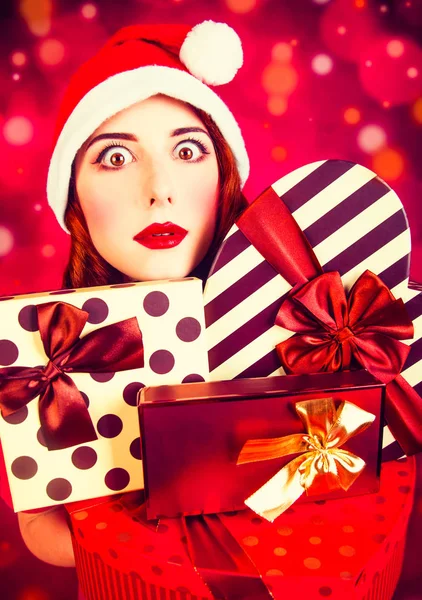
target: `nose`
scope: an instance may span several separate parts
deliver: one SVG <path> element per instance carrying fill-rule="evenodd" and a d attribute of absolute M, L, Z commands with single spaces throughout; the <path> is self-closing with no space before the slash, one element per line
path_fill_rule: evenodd
<path fill-rule="evenodd" d="M 149 206 L 157 206 L 170 204 L 174 204 L 174 192 L 170 175 L 166 166 L 163 162 L 157 159 L 151 158 L 145 166 L 146 170 L 146 176 L 145 187 L 143 191 L 143 195 L 146 199 Z"/>

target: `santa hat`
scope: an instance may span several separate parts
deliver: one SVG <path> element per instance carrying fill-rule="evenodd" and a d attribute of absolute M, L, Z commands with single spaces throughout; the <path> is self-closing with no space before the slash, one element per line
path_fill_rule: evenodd
<path fill-rule="evenodd" d="M 49 168 L 47 184 L 47 198 L 62 228 L 67 231 L 64 222 L 72 164 L 77 152 L 85 141 L 104 121 L 127 107 L 156 94 L 162 94 L 186 102 L 208 113 L 214 120 L 232 150 L 243 187 L 249 173 L 249 162 L 241 132 L 234 117 L 224 102 L 209 86 L 224 84 L 232 80 L 243 61 L 241 42 L 234 30 L 224 23 L 206 21 L 194 27 L 182 25 L 138 25 L 126 27 L 117 32 L 95 56 L 81 67 L 72 78 L 60 108 L 56 130 L 54 149 Z M 175 55 L 161 48 L 160 44 L 170 48 Z"/>

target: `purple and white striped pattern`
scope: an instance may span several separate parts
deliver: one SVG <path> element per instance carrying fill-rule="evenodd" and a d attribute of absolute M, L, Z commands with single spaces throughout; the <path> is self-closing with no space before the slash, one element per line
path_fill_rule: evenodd
<path fill-rule="evenodd" d="M 345 286 L 348 290 L 363 271 L 368 269 L 379 275 L 397 298 L 402 298 L 414 323 L 415 337 L 407 342 L 412 348 L 402 375 L 422 396 L 422 292 L 408 288 L 410 252 L 410 231 L 402 204 L 391 188 L 366 167 L 336 159 L 309 164 L 290 173 L 273 184 L 272 188 L 288 207 L 306 236 L 325 271 L 340 271 Z M 275 345 L 294 334 L 273 324 L 282 298 L 292 287 L 269 265 L 235 225 L 227 235 L 212 267 L 206 285 L 204 295 L 211 380 L 280 375 L 285 373 L 279 366 Z M 384 433 L 384 457 L 391 459 L 403 455 L 386 427 Z"/>

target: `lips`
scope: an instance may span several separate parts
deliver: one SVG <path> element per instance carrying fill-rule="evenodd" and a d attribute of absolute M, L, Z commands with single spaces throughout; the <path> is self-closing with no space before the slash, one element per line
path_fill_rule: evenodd
<path fill-rule="evenodd" d="M 154 223 L 150 225 L 137 234 L 133 239 L 144 246 L 150 249 L 167 249 L 175 247 L 180 244 L 189 232 L 182 227 L 170 222 L 164 223 Z"/>

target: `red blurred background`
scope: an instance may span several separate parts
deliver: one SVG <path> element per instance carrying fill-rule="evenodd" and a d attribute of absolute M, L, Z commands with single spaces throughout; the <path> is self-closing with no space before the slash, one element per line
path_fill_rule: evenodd
<path fill-rule="evenodd" d="M 61 288 L 61 277 L 68 250 L 68 237 L 62 232 L 46 204 L 45 185 L 57 106 L 72 72 L 101 46 L 118 27 L 138 22 L 185 22 L 195 24 L 206 19 L 227 22 L 236 29 L 243 41 L 245 65 L 228 88 L 218 90 L 236 116 L 243 131 L 251 161 L 251 175 L 244 191 L 250 200 L 282 175 L 308 162 L 331 157 L 358 162 L 376 171 L 399 195 L 407 211 L 412 233 L 411 279 L 422 282 L 422 222 L 421 211 L 422 171 L 421 157 L 422 103 L 422 0 L 137 0 L 84 2 L 77 0 L 3 0 L 0 10 L 0 151 L 3 157 L 0 170 L 0 296 Z M 71 600 L 77 598 L 74 570 L 49 567 L 28 554 L 20 539 L 14 515 L 0 503 L 0 598 L 10 600 Z M 415 600 L 422 597 L 422 560 L 418 549 L 422 528 L 422 487 L 419 483 L 403 574 L 394 600 Z M 422 464 L 419 460 L 419 482 L 422 482 Z"/>

